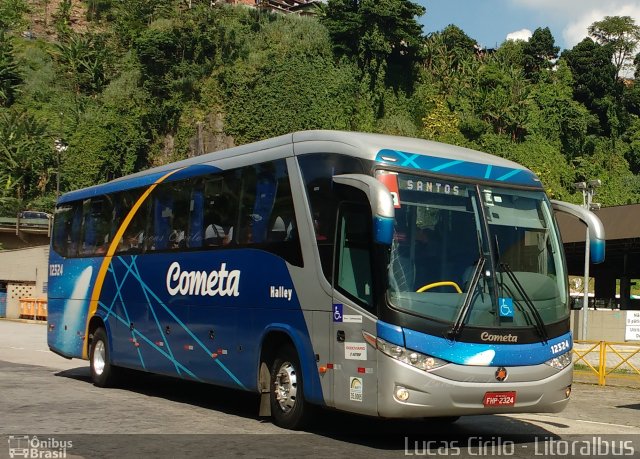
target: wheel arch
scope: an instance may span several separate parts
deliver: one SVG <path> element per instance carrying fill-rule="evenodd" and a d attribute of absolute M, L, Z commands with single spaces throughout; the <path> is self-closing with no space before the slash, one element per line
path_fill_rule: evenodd
<path fill-rule="evenodd" d="M 104 328 L 107 338 L 107 343 L 109 347 L 109 354 L 113 355 L 112 351 L 113 345 L 111 337 L 112 337 L 108 321 L 105 321 L 102 317 L 98 315 L 94 315 L 89 321 L 87 329 L 88 329 L 88 334 L 85 339 L 84 350 L 87 356 L 90 356 L 91 345 L 95 331 L 99 328 Z"/>
<path fill-rule="evenodd" d="M 258 387 L 260 387 L 260 373 L 259 369 L 262 362 L 266 362 L 269 367 L 276 357 L 278 349 L 285 345 L 289 345 L 293 347 L 298 356 L 303 376 L 303 387 L 305 399 L 311 403 L 318 405 L 324 405 L 324 400 L 321 389 L 315 355 L 309 338 L 304 336 L 296 329 L 287 324 L 277 323 L 272 324 L 265 328 L 260 339 L 260 350 L 256 364 L 256 368 L 258 368 Z"/>

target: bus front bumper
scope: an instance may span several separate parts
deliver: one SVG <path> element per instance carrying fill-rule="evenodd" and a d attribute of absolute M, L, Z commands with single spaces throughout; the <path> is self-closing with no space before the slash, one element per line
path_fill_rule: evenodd
<path fill-rule="evenodd" d="M 568 403 L 572 380 L 573 364 L 559 371 L 545 364 L 515 367 L 506 367 L 507 377 L 502 383 L 496 380 L 497 367 L 465 366 L 450 364 L 431 372 L 426 372 L 379 354 L 378 369 L 378 412 L 381 417 L 394 418 L 404 418 L 496 414 L 500 413 L 557 412 L 563 410 Z M 484 406 L 485 396 L 488 392 L 515 395 L 515 404 L 508 406 Z M 404 401 L 397 397 L 399 389 L 404 389 L 403 396 L 408 396 Z"/>

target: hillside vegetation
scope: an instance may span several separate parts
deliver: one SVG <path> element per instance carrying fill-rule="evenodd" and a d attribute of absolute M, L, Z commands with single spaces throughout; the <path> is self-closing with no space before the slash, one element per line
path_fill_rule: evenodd
<path fill-rule="evenodd" d="M 215 5 L 208 1 L 146 0 L 33 1 L 0 0 L 0 214 L 13 215 L 21 209 L 51 210 L 55 201 L 58 170 L 61 192 L 99 183 L 158 164 L 303 129 L 335 129 L 387 133 L 432 139 L 481 150 L 520 162 L 538 174 L 552 197 L 578 202 L 582 199 L 571 187 L 575 181 L 598 178 L 604 183 L 595 200 L 608 205 L 640 202 L 640 85 L 622 77 L 635 73 L 632 51 L 640 38 L 640 30 L 630 18 L 608 18 L 590 27 L 591 36 L 561 55 L 548 28 L 538 28 L 529 42 L 507 41 L 495 50 L 479 50 L 474 40 L 454 25 L 426 35 L 416 20 L 425 9 L 407 0 L 329 0 L 316 17 L 283 16 L 250 8 Z"/>

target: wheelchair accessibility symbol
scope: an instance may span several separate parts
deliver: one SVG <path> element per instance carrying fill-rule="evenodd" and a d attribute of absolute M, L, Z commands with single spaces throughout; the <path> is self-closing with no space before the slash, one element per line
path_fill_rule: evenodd
<path fill-rule="evenodd" d="M 513 298 L 499 298 L 499 313 L 500 317 L 514 317 Z"/>
<path fill-rule="evenodd" d="M 343 322 L 343 304 L 334 304 L 333 307 L 333 322 Z"/>

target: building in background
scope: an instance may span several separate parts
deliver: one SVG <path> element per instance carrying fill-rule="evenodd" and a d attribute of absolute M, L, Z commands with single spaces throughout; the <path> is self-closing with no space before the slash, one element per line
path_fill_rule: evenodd
<path fill-rule="evenodd" d="M 11 318 L 17 318 L 21 315 L 20 306 L 20 300 L 25 298 L 46 299 L 47 291 L 49 245 L 40 246 L 13 250 L 0 251 L 0 296 L 4 297 L 5 308 L 4 317 Z"/>

